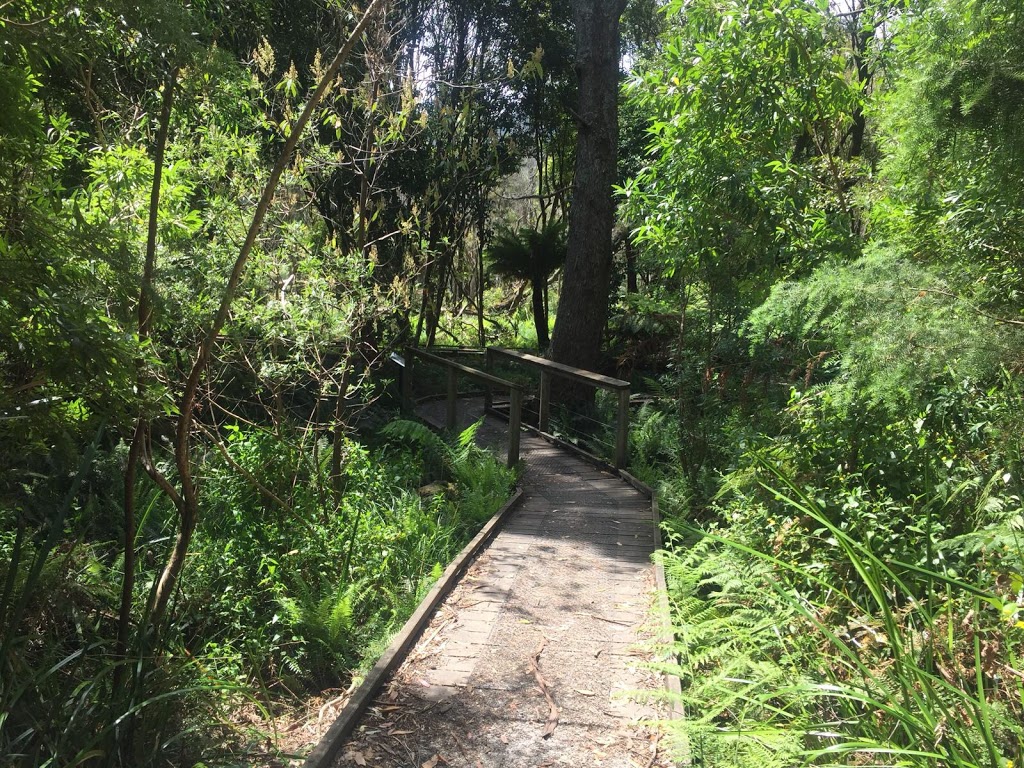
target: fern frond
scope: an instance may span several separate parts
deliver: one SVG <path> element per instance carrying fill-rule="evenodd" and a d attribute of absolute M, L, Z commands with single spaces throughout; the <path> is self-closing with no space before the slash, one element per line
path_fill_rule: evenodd
<path fill-rule="evenodd" d="M 483 416 L 479 420 L 462 431 L 457 437 L 456 443 L 460 451 L 466 451 L 475 445 L 476 435 L 478 431 L 481 427 L 484 421 Z"/>
<path fill-rule="evenodd" d="M 398 419 L 384 426 L 382 433 L 385 437 L 393 440 L 415 444 L 427 450 L 442 456 L 448 454 L 449 447 L 439 435 L 424 424 L 418 421 L 403 419 Z"/>

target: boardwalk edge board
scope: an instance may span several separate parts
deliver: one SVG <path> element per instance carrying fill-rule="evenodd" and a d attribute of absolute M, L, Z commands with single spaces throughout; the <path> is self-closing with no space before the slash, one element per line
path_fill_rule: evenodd
<path fill-rule="evenodd" d="M 664 547 L 661 536 L 659 507 L 656 490 L 624 469 L 618 469 L 606 461 L 564 440 L 524 423 L 520 428 L 539 436 L 551 444 L 569 451 L 602 470 L 617 476 L 651 500 L 652 516 L 655 534 L 655 547 L 658 551 Z M 673 664 L 679 662 L 672 649 L 675 641 L 674 632 L 672 628 L 666 577 L 663 563 L 659 559 L 654 562 L 656 586 L 659 605 L 658 610 L 662 623 L 663 630 L 662 641 L 668 650 L 664 661 Z M 662 671 L 663 684 L 669 696 L 670 704 L 668 711 L 669 720 L 682 719 L 685 715 L 681 701 L 682 695 L 681 680 L 677 675 Z M 484 412 L 506 421 L 507 415 L 496 409 L 488 408 Z M 432 420 L 424 419 L 432 425 L 439 428 Z"/>
<path fill-rule="evenodd" d="M 674 664 L 679 661 L 672 649 L 675 639 L 672 625 L 665 570 L 660 558 L 654 561 L 656 585 L 658 596 L 660 617 L 662 621 L 663 641 L 668 649 L 665 661 Z M 663 544 L 661 537 L 660 518 L 657 495 L 654 489 L 622 468 L 618 473 L 623 480 L 643 494 L 650 498 L 655 529 L 655 542 L 656 550 L 662 550 Z M 663 671 L 663 683 L 670 697 L 669 719 L 682 719 L 685 714 L 681 701 L 682 697 L 681 682 L 679 676 Z"/>
<path fill-rule="evenodd" d="M 351 697 L 327 732 L 306 758 L 302 768 L 328 768 L 337 756 L 347 738 L 353 731 L 359 719 L 380 691 L 387 680 L 400 665 L 427 625 L 436 609 L 453 588 L 474 557 L 491 541 L 523 497 L 523 489 L 517 488 L 512 496 L 455 558 L 403 627 Z"/>

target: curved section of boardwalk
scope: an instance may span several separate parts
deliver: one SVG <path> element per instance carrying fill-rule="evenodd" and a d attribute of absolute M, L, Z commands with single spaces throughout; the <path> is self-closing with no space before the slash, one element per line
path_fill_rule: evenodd
<path fill-rule="evenodd" d="M 658 714 L 648 705 L 637 703 L 634 693 L 660 687 L 660 677 L 641 666 L 648 657 L 654 578 L 650 557 L 656 541 L 650 501 L 627 484 L 535 436 L 522 435 L 524 499 L 507 525 L 461 579 L 383 694 L 375 701 L 336 761 L 336 766 L 515 768 L 527 766 L 660 766 L 656 736 L 642 724 Z M 498 444 L 506 425 L 486 422 L 479 437 Z M 467 424 L 473 411 L 461 416 Z"/>

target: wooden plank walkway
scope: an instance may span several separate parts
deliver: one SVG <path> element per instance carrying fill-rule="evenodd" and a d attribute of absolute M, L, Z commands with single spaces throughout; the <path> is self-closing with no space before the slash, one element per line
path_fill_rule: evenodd
<path fill-rule="evenodd" d="M 533 766 L 595 766 L 648 768 L 671 764 L 658 752 L 658 736 L 645 722 L 661 716 L 652 704 L 637 701 L 632 692 L 659 689 L 661 677 L 641 665 L 651 657 L 647 643 L 653 635 L 654 572 L 650 562 L 656 539 L 650 501 L 626 483 L 533 435 L 522 435 L 524 499 L 507 524 L 461 579 L 383 694 L 378 697 L 340 753 L 335 766 L 510 768 Z M 506 424 L 488 419 L 477 438 L 501 446 Z M 483 405 L 477 401 L 459 413 L 464 426 L 480 415 Z M 557 708 L 557 726 L 553 721 L 552 701 Z M 443 418 L 443 402 L 433 416 Z"/>

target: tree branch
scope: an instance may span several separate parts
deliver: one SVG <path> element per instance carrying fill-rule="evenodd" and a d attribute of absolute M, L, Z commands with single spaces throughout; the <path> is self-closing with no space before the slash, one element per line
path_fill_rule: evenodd
<path fill-rule="evenodd" d="M 326 70 L 298 118 L 292 126 L 280 155 L 274 165 L 255 210 L 246 236 L 229 276 L 218 310 L 201 342 L 181 396 L 174 450 L 181 488 L 180 525 L 179 531 L 154 593 L 150 620 L 155 627 L 161 620 L 184 562 L 198 518 L 198 504 L 191 466 L 190 443 L 199 384 L 208 366 L 216 340 L 228 318 L 238 287 L 281 178 L 290 162 L 302 133 L 342 66 L 349 57 L 370 21 L 388 0 L 371 0 L 364 14 Z"/>
<path fill-rule="evenodd" d="M 243 477 L 266 498 L 276 504 L 284 511 L 289 512 L 293 508 L 265 486 L 250 472 L 238 463 L 231 455 L 217 435 L 204 425 L 200 424 L 199 428 L 211 441 L 228 464 Z"/>

